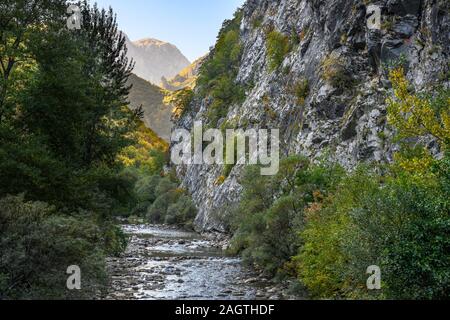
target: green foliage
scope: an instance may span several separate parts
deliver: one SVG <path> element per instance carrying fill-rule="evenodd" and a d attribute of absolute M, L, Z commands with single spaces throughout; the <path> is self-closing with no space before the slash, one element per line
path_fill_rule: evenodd
<path fill-rule="evenodd" d="M 193 228 L 193 221 L 197 214 L 197 210 L 190 197 L 186 195 L 182 195 L 177 201 L 169 206 L 167 212 L 165 219 L 165 223 L 168 224 L 183 225 L 188 228 Z"/>
<path fill-rule="evenodd" d="M 232 104 L 241 102 L 245 97 L 245 91 L 243 87 L 236 83 L 236 79 L 242 52 L 242 47 L 239 34 L 242 16 L 242 12 L 238 11 L 233 19 L 225 22 L 221 31 L 214 49 L 210 56 L 203 64 L 200 69 L 197 85 L 201 96 L 212 98 L 212 102 L 208 111 L 208 118 L 212 126 L 216 126 L 217 122 L 226 116 L 229 108 Z"/>
<path fill-rule="evenodd" d="M 173 105 L 174 107 L 173 115 L 178 118 L 182 116 L 185 112 L 189 110 L 188 108 L 194 97 L 194 93 L 192 89 L 188 88 L 184 89 L 178 90 L 177 91 L 170 93 L 167 94 L 164 100 L 165 103 Z"/>
<path fill-rule="evenodd" d="M 0 231 L 2 238 L 0 249 L 2 256 L 0 260 L 0 297 L 7 298 L 55 299 L 68 298 L 90 298 L 99 290 L 106 287 L 106 278 L 104 267 L 104 255 L 112 253 L 105 250 L 108 246 L 105 242 L 108 238 L 109 244 L 121 242 L 119 233 L 109 227 L 107 233 L 88 216 L 83 214 L 63 215 L 53 207 L 41 202 L 25 202 L 22 196 L 15 197 L 9 196 L 0 200 Z M 79 265 L 83 273 L 82 290 L 68 291 L 66 287 L 66 269 L 73 264 Z M 111 237 L 104 237 L 108 233 Z"/>
<path fill-rule="evenodd" d="M 347 290 L 351 289 L 345 276 L 349 273 L 351 277 L 361 275 L 360 281 L 365 275 L 365 271 L 355 273 L 349 272 L 347 262 L 350 258 L 342 248 L 347 241 L 352 244 L 353 240 L 356 247 L 362 244 L 352 232 L 353 228 L 348 212 L 360 199 L 371 193 L 374 188 L 372 176 L 366 173 L 369 168 L 361 168 L 356 173 L 344 179 L 338 186 L 336 191 L 327 198 L 317 197 L 312 201 L 306 211 L 306 227 L 301 233 L 301 239 L 304 244 L 300 251 L 301 253 L 293 259 L 298 265 L 297 270 L 302 283 L 306 285 L 312 295 L 318 298 L 341 298 Z M 365 266 L 375 265 L 377 260 Z M 368 262 L 365 258 L 361 263 Z M 366 283 L 361 281 L 360 286 Z M 360 187 L 364 184 L 364 189 Z"/>
<path fill-rule="evenodd" d="M 127 207 L 123 207 L 121 216 L 133 215 L 134 220 L 144 219 L 152 223 L 162 223 L 173 224 L 186 227 L 191 229 L 193 220 L 196 214 L 196 209 L 186 192 L 178 188 L 179 182 L 174 176 L 173 172 L 164 173 L 164 166 L 167 162 L 167 144 L 155 135 L 151 130 L 146 128 L 141 124 L 140 130 L 135 132 L 137 135 L 136 144 L 125 149 L 118 158 L 126 167 L 120 176 L 128 177 L 129 184 L 123 190 L 130 191 L 125 199 L 128 199 Z"/>
<path fill-rule="evenodd" d="M 444 176 L 439 175 L 437 180 L 431 185 L 419 183 L 409 174 L 381 179 L 375 174 L 368 174 L 367 168 L 362 168 L 344 180 L 334 195 L 310 206 L 307 226 L 301 235 L 304 245 L 299 256 L 295 259 L 298 263 L 299 278 L 310 290 L 313 295 L 320 298 L 377 298 L 400 299 L 442 299 L 448 297 L 450 286 L 450 276 L 448 272 L 450 258 L 446 249 L 448 245 L 449 220 L 448 183 L 448 160 L 436 161 Z M 366 276 L 365 271 L 369 265 L 381 266 L 383 278 L 383 290 L 378 293 L 370 293 L 365 287 Z"/>
<path fill-rule="evenodd" d="M 196 208 L 190 198 L 184 190 L 178 188 L 179 182 L 170 176 L 162 177 L 150 181 L 154 187 L 154 193 L 150 195 L 155 199 L 154 201 L 146 200 L 152 203 L 147 207 L 146 215 L 147 219 L 152 223 L 161 223 L 174 224 L 187 227 L 192 227 L 192 223 L 197 213 Z"/>
<path fill-rule="evenodd" d="M 83 32 L 68 31 L 65 24 L 67 1 L 38 1 L 34 5 L 22 0 L 4 3 L 0 15 L 1 25 L 0 59 L 2 63 L 0 89 L 0 244 L 0 298 L 92 298 L 105 283 L 104 256 L 121 253 L 127 240 L 112 222 L 112 216 L 131 209 L 136 201 L 133 190 L 137 175 L 130 170 L 126 171 L 118 156 L 122 150 L 135 143 L 138 112 L 132 113 L 125 107 L 129 88 L 126 83 L 132 67 L 125 57 L 124 37 L 118 32 L 113 12 L 100 11 L 82 2 Z M 83 273 L 83 291 L 69 293 L 65 288 L 66 268 L 74 264 L 80 265 Z"/>
<path fill-rule="evenodd" d="M 342 170 L 334 166 L 310 166 L 307 160 L 295 156 L 282 160 L 279 173 L 274 177 L 260 176 L 258 167 L 249 167 L 246 172 L 242 181 L 244 192 L 242 200 L 235 214 L 234 225 L 235 234 L 232 245 L 232 253 L 242 253 L 245 261 L 263 270 L 272 275 L 284 273 L 285 265 L 297 251 L 300 245 L 297 233 L 303 228 L 304 220 L 304 209 L 306 205 L 314 196 L 314 192 L 325 188 L 327 184 L 341 174 Z M 326 172 L 330 179 L 322 178 L 322 171 Z"/>
<path fill-rule="evenodd" d="M 450 291 L 450 261 L 448 236 L 450 223 L 449 192 L 449 156 L 447 148 L 446 120 L 448 116 L 448 102 L 442 92 L 418 96 L 410 91 L 401 69 L 394 69 L 391 73 L 395 97 L 389 100 L 388 117 L 397 130 L 399 138 L 415 138 L 426 135 L 435 137 L 445 154 L 445 158 L 438 160 L 432 157 L 426 149 L 405 144 L 401 152 L 396 155 L 396 161 L 388 166 L 371 168 L 362 166 L 353 173 L 348 175 L 328 197 L 316 198 L 306 211 L 307 223 L 300 235 L 303 245 L 294 260 L 300 281 L 307 286 L 313 296 L 323 298 L 378 299 L 447 299 Z M 367 278 L 365 271 L 369 265 L 379 265 L 382 271 L 382 291 L 369 293 L 365 285 Z"/>
<path fill-rule="evenodd" d="M 139 126 L 137 130 L 130 133 L 130 137 L 136 142 L 134 144 L 122 149 L 117 158 L 122 164 L 128 168 L 133 168 L 143 175 L 147 174 L 150 175 L 157 174 L 161 172 L 164 165 L 167 161 L 168 145 L 165 141 L 160 138 L 150 129 L 145 126 L 144 123 L 139 121 Z"/>
<path fill-rule="evenodd" d="M 294 88 L 294 92 L 297 99 L 297 104 L 300 105 L 304 105 L 305 101 L 308 96 L 310 92 L 310 88 L 308 79 L 301 79 L 295 84 Z"/>
<path fill-rule="evenodd" d="M 291 50 L 291 45 L 289 37 L 275 30 L 273 30 L 267 34 L 267 40 L 266 44 L 268 57 L 269 61 L 269 67 L 271 71 L 278 69 L 284 60 L 286 56 Z"/>

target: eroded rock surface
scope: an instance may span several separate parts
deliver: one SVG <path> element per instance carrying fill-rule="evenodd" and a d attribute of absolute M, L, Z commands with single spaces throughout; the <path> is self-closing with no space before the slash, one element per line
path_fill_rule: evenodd
<path fill-rule="evenodd" d="M 382 20 L 381 30 L 370 30 L 366 24 L 366 7 L 362 1 L 336 0 L 321 1 L 305 0 L 248 0 L 244 6 L 240 32 L 243 48 L 243 52 L 236 82 L 250 88 L 243 103 L 230 106 L 227 116 L 218 123 L 234 123 L 239 128 L 280 128 L 282 155 L 299 154 L 315 160 L 325 155 L 349 169 L 364 161 L 390 162 L 396 146 L 386 142 L 392 133 L 386 122 L 386 97 L 391 89 L 387 77 L 386 66 L 402 63 L 406 69 L 409 78 L 417 90 L 429 88 L 439 82 L 448 86 L 450 33 L 449 2 L 432 0 L 395 0 L 371 1 L 381 8 Z M 223 215 L 223 210 L 239 200 L 242 190 L 239 181 L 243 166 L 236 166 L 222 185 L 216 181 L 224 172 L 221 166 L 178 166 L 177 171 L 184 187 L 190 191 L 199 210 L 195 225 L 200 230 L 226 231 L 227 219 Z M 276 30 L 287 36 L 299 35 L 299 42 L 285 58 L 281 66 L 275 71 L 270 71 L 266 48 L 267 30 Z M 196 97 L 190 107 L 176 124 L 177 128 L 191 129 L 195 120 L 207 122 L 207 111 L 212 99 Z M 335 85 L 326 80 L 324 62 L 327 58 L 339 64 L 346 76 L 344 83 Z M 305 78 L 308 82 L 310 89 L 304 103 L 299 103 L 292 87 Z"/>

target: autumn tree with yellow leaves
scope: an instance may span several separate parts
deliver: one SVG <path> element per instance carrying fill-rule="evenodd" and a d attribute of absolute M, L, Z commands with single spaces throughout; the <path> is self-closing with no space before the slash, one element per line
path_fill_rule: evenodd
<path fill-rule="evenodd" d="M 411 85 L 405 75 L 404 69 L 400 67 L 390 71 L 389 76 L 395 94 L 387 100 L 388 106 L 388 121 L 398 132 L 398 138 L 411 138 L 428 137 L 436 140 L 438 143 L 442 152 L 448 152 L 450 140 L 450 90 L 446 89 L 439 90 L 433 95 L 416 93 L 411 89 Z M 433 158 L 430 153 L 426 148 L 422 148 L 412 156 L 404 153 L 396 155 L 396 159 L 402 168 L 408 171 L 419 174 L 428 168 L 433 162 Z"/>

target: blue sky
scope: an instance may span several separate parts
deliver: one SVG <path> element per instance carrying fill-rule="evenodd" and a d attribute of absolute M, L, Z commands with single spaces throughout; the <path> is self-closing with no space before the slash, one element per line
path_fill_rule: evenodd
<path fill-rule="evenodd" d="M 246 0 L 91 0 L 91 4 L 96 1 L 100 7 L 112 7 L 117 14 L 119 26 L 133 41 L 149 37 L 172 43 L 178 47 L 188 59 L 192 61 L 208 52 L 210 46 L 214 45 L 219 30 L 224 20 L 232 17 L 235 10 L 243 4 Z"/>

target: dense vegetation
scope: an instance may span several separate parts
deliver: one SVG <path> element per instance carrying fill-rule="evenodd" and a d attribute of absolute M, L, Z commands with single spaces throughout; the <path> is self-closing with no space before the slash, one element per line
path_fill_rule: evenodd
<path fill-rule="evenodd" d="M 279 174 L 273 177 L 263 177 L 258 175 L 255 167 L 249 167 L 243 179 L 244 192 L 242 201 L 236 211 L 233 226 L 234 235 L 232 251 L 243 254 L 245 261 L 273 276 L 298 278 L 298 283 L 307 288 L 314 298 L 383 299 L 447 299 L 450 295 L 450 254 L 448 250 L 450 243 L 450 160 L 449 156 L 450 128 L 450 90 L 438 89 L 431 94 L 413 93 L 401 68 L 390 72 L 394 96 L 388 100 L 389 122 L 399 132 L 396 138 L 403 146 L 394 163 L 388 165 L 362 164 L 354 171 L 349 173 L 336 164 L 325 161 L 314 163 L 293 155 L 282 162 Z M 368 291 L 366 285 L 366 269 L 372 265 L 378 265 L 382 271 L 382 291 Z M 442 157 L 432 157 L 428 149 L 417 146 L 421 137 L 438 142 Z"/>
<path fill-rule="evenodd" d="M 201 97 L 210 97 L 212 102 L 208 110 L 208 119 L 212 127 L 217 127 L 218 122 L 226 116 L 231 105 L 241 102 L 245 97 L 245 91 L 242 85 L 236 83 L 236 79 L 242 52 L 242 47 L 239 34 L 242 12 L 238 10 L 233 19 L 225 22 L 222 29 L 219 34 L 217 42 L 213 51 L 200 68 L 200 74 L 197 83 Z"/>
<path fill-rule="evenodd" d="M 162 140 L 151 130 L 141 124 L 138 130 L 134 132 L 136 143 L 124 149 L 120 154 L 118 158 L 125 166 L 121 175 L 129 181 L 130 193 L 128 196 L 129 201 L 129 206 L 121 211 L 121 216 L 128 217 L 131 222 L 137 221 L 142 221 L 156 224 L 163 223 L 177 225 L 188 229 L 192 229 L 192 224 L 197 212 L 196 209 L 186 191 L 179 188 L 179 183 L 174 172 L 168 170 L 165 172 L 164 167 L 168 161 L 168 144 Z"/>
<path fill-rule="evenodd" d="M 90 298 L 100 295 L 106 284 L 105 257 L 121 253 L 127 240 L 113 220 L 113 216 L 127 214 L 140 205 L 137 182 L 147 176 L 161 175 L 166 159 L 167 145 L 150 130 L 145 128 L 139 119 L 142 115 L 140 110 L 129 111 L 127 99 L 130 88 L 127 84 L 133 65 L 126 57 L 125 37 L 118 31 L 113 11 L 100 10 L 85 3 L 81 3 L 83 19 L 82 29 L 70 31 L 66 26 L 68 2 L 61 0 L 19 0 L 0 4 L 0 19 L 0 282 L 0 298 Z M 82 273 L 82 290 L 69 291 L 66 287 L 67 267 L 78 264 Z"/>

